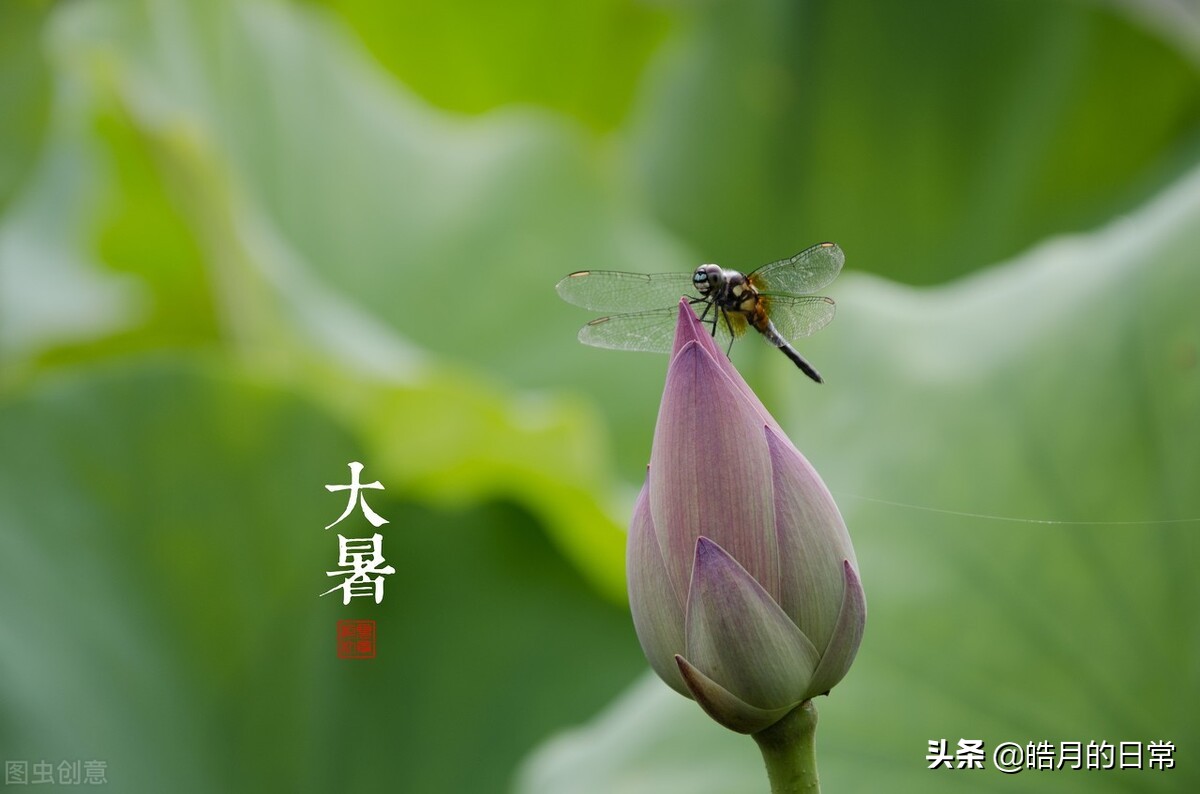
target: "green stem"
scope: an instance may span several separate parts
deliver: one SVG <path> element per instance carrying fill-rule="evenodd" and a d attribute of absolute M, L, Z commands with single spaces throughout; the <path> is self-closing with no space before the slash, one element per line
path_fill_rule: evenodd
<path fill-rule="evenodd" d="M 767 769 L 772 794 L 819 794 L 820 787 L 816 764 L 815 745 L 815 733 L 817 721 L 817 712 L 811 700 L 806 700 L 773 725 L 752 736 L 760 748 Z"/>

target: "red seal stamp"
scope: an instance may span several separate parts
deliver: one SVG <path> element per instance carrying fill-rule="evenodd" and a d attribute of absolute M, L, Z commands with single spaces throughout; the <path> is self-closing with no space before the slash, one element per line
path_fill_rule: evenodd
<path fill-rule="evenodd" d="M 349 659 L 359 659 L 376 658 L 376 628 L 374 620 L 337 620 L 337 652 L 338 658 Z"/>

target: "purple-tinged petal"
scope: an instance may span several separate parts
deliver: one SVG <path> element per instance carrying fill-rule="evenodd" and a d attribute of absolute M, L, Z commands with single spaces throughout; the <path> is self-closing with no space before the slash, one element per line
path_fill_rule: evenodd
<path fill-rule="evenodd" d="M 725 375 L 705 346 L 693 340 L 683 346 L 669 367 L 652 449 L 649 476 L 653 522 L 666 564 L 676 587 L 686 593 L 697 539 L 701 534 L 714 540 L 730 553 L 771 593 L 777 593 L 779 575 L 770 456 L 761 432 L 762 420 Z"/>
<path fill-rule="evenodd" d="M 648 481 L 639 495 L 634 509 L 627 546 L 627 575 L 630 604 L 635 630 L 644 653 L 656 673 L 669 685 L 684 695 L 689 695 L 673 658 L 685 647 L 683 599 L 673 588 L 658 545 L 649 506 L 649 485 Z"/>
<path fill-rule="evenodd" d="M 819 652 L 758 582 L 722 547 L 708 538 L 700 537 L 695 546 L 695 562 L 686 611 L 686 657 L 696 667 L 740 699 L 756 707 L 769 710 L 796 704 L 802 700 L 819 661 Z"/>
<path fill-rule="evenodd" d="M 855 558 L 849 535 L 836 504 L 814 468 L 786 437 L 767 426 L 764 431 L 772 465 L 775 520 L 781 569 L 778 601 L 784 610 L 817 647 L 824 647 L 833 631 L 843 597 L 842 560 Z"/>
<path fill-rule="evenodd" d="M 849 560 L 845 560 L 843 564 L 844 578 L 844 595 L 836 626 L 813 677 L 806 698 L 826 693 L 846 675 L 855 657 L 864 633 L 866 616 L 865 596 L 857 573 Z"/>
<path fill-rule="evenodd" d="M 672 359 L 690 342 L 696 342 L 716 358 L 723 356 L 709 332 L 700 322 L 687 298 L 681 298 L 679 305 L 679 313 L 671 355 Z"/>
<path fill-rule="evenodd" d="M 716 344 L 710 332 L 699 320 L 685 297 L 680 302 L 679 315 L 672 353 L 672 360 L 689 341 L 694 341 L 701 345 L 713 358 L 722 372 L 726 375 L 734 386 L 745 398 L 749 404 L 759 415 L 763 423 L 772 427 L 782 435 L 782 429 L 734 367 L 725 353 Z"/>
<path fill-rule="evenodd" d="M 756 733 L 775 723 L 790 711 L 795 704 L 773 709 L 762 709 L 746 703 L 712 680 L 691 664 L 680 654 L 675 659 L 680 673 L 692 696 L 708 715 L 723 727 L 744 734 Z"/>

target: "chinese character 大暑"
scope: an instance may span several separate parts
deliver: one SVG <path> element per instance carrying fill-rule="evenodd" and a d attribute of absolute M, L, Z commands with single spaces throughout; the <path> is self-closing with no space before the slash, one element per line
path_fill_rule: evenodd
<path fill-rule="evenodd" d="M 343 604 L 349 604 L 352 597 L 374 597 L 376 604 L 383 602 L 383 575 L 394 574 L 396 569 L 389 565 L 381 567 L 385 561 L 382 555 L 382 534 L 376 533 L 370 538 L 347 538 L 339 534 L 339 567 L 350 568 L 350 571 L 328 571 L 327 576 L 343 576 L 347 577 L 342 583 L 321 594 L 322 596 L 341 588 L 343 592 Z M 371 574 L 379 574 L 372 578 Z"/>
<path fill-rule="evenodd" d="M 326 489 L 331 492 L 349 490 L 350 494 L 346 508 L 339 518 L 324 528 L 328 529 L 344 520 L 353 510 L 356 504 L 361 504 L 364 515 L 371 524 L 377 528 L 389 522 L 377 514 L 370 508 L 362 491 L 364 489 L 372 489 L 383 490 L 384 486 L 378 481 L 365 484 L 360 483 L 359 476 L 364 467 L 361 462 L 352 462 L 348 464 L 351 471 L 351 483 L 344 485 L 325 485 Z"/>

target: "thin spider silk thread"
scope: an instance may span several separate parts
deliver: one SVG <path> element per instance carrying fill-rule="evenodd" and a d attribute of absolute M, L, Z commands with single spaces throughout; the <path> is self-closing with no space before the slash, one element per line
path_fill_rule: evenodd
<path fill-rule="evenodd" d="M 1200 523 L 1200 518 L 1157 519 L 1151 520 L 1097 521 L 1059 520 L 996 515 L 946 509 L 906 503 L 834 491 L 830 491 L 838 496 L 883 505 L 918 511 L 970 518 L 1016 523 L 1067 526 L 1126 526 Z"/>

